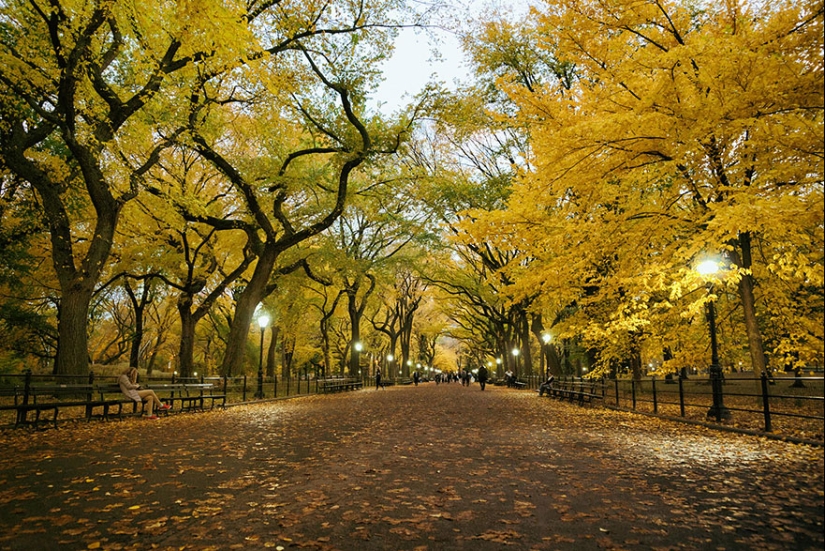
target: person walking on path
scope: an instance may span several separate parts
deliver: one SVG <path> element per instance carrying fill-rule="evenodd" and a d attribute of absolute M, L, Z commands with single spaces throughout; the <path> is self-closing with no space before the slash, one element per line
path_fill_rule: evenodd
<path fill-rule="evenodd" d="M 477 378 L 480 385 L 482 391 L 485 391 L 486 382 L 488 378 L 488 371 L 486 367 L 482 364 L 479 368 L 477 372 Z"/>
<path fill-rule="evenodd" d="M 153 390 L 149 389 L 140 389 L 140 385 L 137 384 L 138 368 L 130 367 L 119 377 L 118 382 L 122 393 L 135 402 L 143 402 L 147 403 L 149 419 L 159 419 L 154 413 L 155 409 L 162 410 L 168 410 L 171 406 L 164 404 Z"/>
<path fill-rule="evenodd" d="M 379 387 L 383 389 L 382 378 L 380 368 L 376 369 L 375 379 L 376 391 Z"/>

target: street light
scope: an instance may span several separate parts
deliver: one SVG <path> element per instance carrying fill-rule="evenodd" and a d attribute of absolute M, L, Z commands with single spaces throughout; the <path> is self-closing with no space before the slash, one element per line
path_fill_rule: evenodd
<path fill-rule="evenodd" d="M 354 366 L 357 366 L 357 376 L 360 377 L 361 373 L 360 354 L 363 349 L 363 344 L 359 341 L 357 341 L 353 344 L 354 356 L 355 361 L 353 362 Z"/>
<path fill-rule="evenodd" d="M 386 372 L 386 376 L 389 378 L 392 372 L 391 364 L 394 359 L 394 357 L 391 353 L 386 356 L 387 363 L 385 371 Z"/>
<path fill-rule="evenodd" d="M 519 374 L 519 369 L 518 360 L 520 352 L 520 350 L 516 347 L 514 347 L 512 351 L 512 355 L 514 356 L 514 361 L 515 369 L 514 378 L 517 378 Z"/>
<path fill-rule="evenodd" d="M 712 298 L 713 292 L 713 282 L 711 278 L 718 270 L 718 265 L 715 261 L 707 260 L 697 266 L 698 273 L 706 278 L 709 296 L 707 303 L 706 314 L 709 326 L 711 346 L 711 364 L 709 370 L 709 375 L 712 389 L 713 403 L 707 413 L 707 417 L 715 417 L 718 422 L 731 417 L 730 411 L 724 406 L 722 386 L 722 370 L 719 363 L 716 324 L 716 318 L 714 302 Z"/>
<path fill-rule="evenodd" d="M 258 318 L 258 324 L 261 330 L 260 341 L 260 354 L 259 359 L 258 380 L 257 391 L 254 398 L 260 399 L 264 398 L 263 383 L 263 356 L 265 329 L 269 324 L 270 320 L 269 316 L 263 312 Z"/>

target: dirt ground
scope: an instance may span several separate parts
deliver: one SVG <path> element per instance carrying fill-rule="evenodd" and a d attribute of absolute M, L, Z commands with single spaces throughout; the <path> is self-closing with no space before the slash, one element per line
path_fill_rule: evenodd
<path fill-rule="evenodd" d="M 526 390 L 430 383 L 276 401 L 201 414 L 178 414 L 156 421 L 129 419 L 121 422 L 68 424 L 58 430 L 0 432 L 0 549 L 316 549 L 320 550 L 667 549 L 823 549 L 823 449 L 706 429 L 626 413 L 562 403 Z"/>

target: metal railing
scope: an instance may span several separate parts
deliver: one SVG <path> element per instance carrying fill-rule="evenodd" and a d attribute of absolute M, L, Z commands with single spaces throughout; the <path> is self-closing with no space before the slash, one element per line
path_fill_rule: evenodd
<path fill-rule="evenodd" d="M 726 415 L 730 416 L 728 424 L 737 428 L 759 432 L 798 435 L 815 442 L 822 442 L 825 422 L 824 377 L 772 377 L 764 373 L 761 377 L 727 376 L 720 387 Z M 620 409 L 698 421 L 719 421 L 717 415 L 711 413 L 713 402 L 713 389 L 709 379 L 700 377 L 663 379 L 652 377 L 639 380 L 623 379 L 559 378 L 555 384 L 561 388 L 578 388 L 584 385 L 590 392 L 600 395 L 604 405 Z M 536 382 L 530 378 L 528 384 L 532 389 Z"/>
<path fill-rule="evenodd" d="M 802 435 L 809 440 L 822 442 L 825 419 L 824 377 L 746 377 L 737 375 L 726 378 L 721 386 L 724 404 L 731 417 L 730 424 L 742 429 L 768 433 Z M 560 387 L 580 388 L 585 385 L 588 393 L 599 394 L 605 406 L 626 410 L 706 422 L 713 402 L 713 391 L 709 379 L 700 377 L 663 379 L 652 377 L 639 380 L 562 377 L 555 382 Z M 232 405 L 319 392 L 322 379 L 307 377 L 284 378 L 264 377 L 262 382 L 263 396 L 257 398 L 258 380 L 256 376 L 182 378 L 172 375 L 143 377 L 141 381 L 144 385 L 176 383 L 212 383 L 218 391 L 226 395 L 226 405 Z M 24 374 L 0 374 L 0 405 L 26 404 L 28 389 L 34 384 L 117 384 L 117 376 L 89 374 L 80 376 L 38 375 L 28 372 Z M 14 425 L 14 410 L 0 411 L 0 426 Z M 539 377 L 522 377 L 521 381 L 530 389 L 537 389 L 542 381 Z M 384 379 L 385 384 L 409 384 L 408 378 Z M 374 379 L 364 378 L 364 388 L 374 387 Z"/>

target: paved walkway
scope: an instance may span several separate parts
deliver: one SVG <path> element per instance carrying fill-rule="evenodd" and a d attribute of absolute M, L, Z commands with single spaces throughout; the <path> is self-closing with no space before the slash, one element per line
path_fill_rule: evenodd
<path fill-rule="evenodd" d="M 121 422 L 80 424 L 43 432 L 7 431 L 0 433 L 0 549 L 338 549 L 342 550 L 643 549 L 823 549 L 823 450 L 656 420 L 642 416 L 566 404 L 525 391 L 432 384 L 302 398 L 234 408 L 220 412 L 176 415 L 159 421 L 132 419 Z"/>

